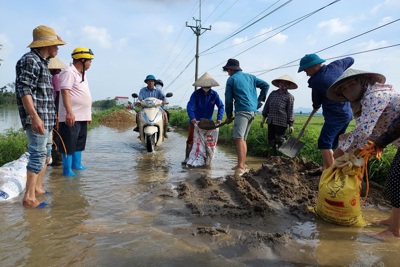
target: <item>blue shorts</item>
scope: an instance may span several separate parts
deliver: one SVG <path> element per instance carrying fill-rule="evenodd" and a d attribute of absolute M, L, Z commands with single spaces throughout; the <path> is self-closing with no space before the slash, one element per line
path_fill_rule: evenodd
<path fill-rule="evenodd" d="M 46 159 L 51 157 L 52 143 L 52 129 L 45 129 L 45 134 L 43 135 L 37 133 L 32 130 L 32 126 L 28 123 L 26 126 L 26 132 L 28 143 L 29 160 L 27 166 L 27 170 L 37 174 L 43 169 Z"/>
<path fill-rule="evenodd" d="M 320 134 L 318 141 L 318 149 L 336 149 L 338 145 L 338 140 L 340 135 L 345 133 L 349 123 L 344 124 L 332 124 L 324 123 L 322 128 Z"/>
<path fill-rule="evenodd" d="M 246 140 L 250 129 L 251 124 L 254 119 L 255 115 L 255 112 L 245 111 L 241 111 L 239 112 L 235 112 L 234 124 L 233 131 L 233 135 L 234 139 L 242 138 Z"/>

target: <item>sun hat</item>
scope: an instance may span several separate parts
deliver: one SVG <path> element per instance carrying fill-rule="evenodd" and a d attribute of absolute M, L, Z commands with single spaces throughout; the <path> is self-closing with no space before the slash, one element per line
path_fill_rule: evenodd
<path fill-rule="evenodd" d="M 206 72 L 192 84 L 194 85 L 192 86 L 201 87 L 208 87 L 219 86 L 219 83 L 214 79 Z"/>
<path fill-rule="evenodd" d="M 55 33 L 54 29 L 51 28 L 43 25 L 40 25 L 33 30 L 33 39 L 32 43 L 27 47 L 32 48 L 37 48 L 50 46 L 57 45 L 64 45 L 67 43 L 63 41 L 62 41 L 60 37 Z"/>
<path fill-rule="evenodd" d="M 144 79 L 145 84 L 148 80 L 152 80 L 156 81 L 156 79 L 154 75 L 147 75 L 145 81 Z"/>
<path fill-rule="evenodd" d="M 358 76 L 366 76 L 374 79 L 375 81 L 376 82 L 381 83 L 385 83 L 386 79 L 387 78 L 383 75 L 378 73 L 368 72 L 367 71 L 352 69 L 350 68 L 343 72 L 343 74 L 328 88 L 327 93 L 327 97 L 332 100 L 342 102 L 348 101 L 347 100 L 343 95 L 339 94 L 338 94 L 336 90 L 344 83 L 349 80 Z"/>
<path fill-rule="evenodd" d="M 238 70 L 242 71 L 241 67 L 240 69 L 239 61 L 235 59 L 228 59 L 227 63 L 226 65 L 222 67 L 225 72 L 227 69 Z"/>
<path fill-rule="evenodd" d="M 298 87 L 298 86 L 289 75 L 285 74 L 281 76 L 280 77 L 273 80 L 272 83 L 274 86 L 279 87 L 279 83 L 280 81 L 284 81 L 289 82 L 290 85 L 289 85 L 288 89 L 297 89 Z"/>
<path fill-rule="evenodd" d="M 159 85 L 158 84 L 162 86 L 163 88 L 164 85 L 162 80 L 161 79 L 157 79 L 155 83 L 155 85 Z"/>
<path fill-rule="evenodd" d="M 317 54 L 306 54 L 300 61 L 300 65 L 298 71 L 299 72 L 300 72 L 310 67 L 315 65 L 320 64 L 326 61 L 318 56 Z"/>
<path fill-rule="evenodd" d="M 48 69 L 64 69 L 66 66 L 61 60 L 56 57 L 52 58 L 51 58 L 48 65 Z"/>

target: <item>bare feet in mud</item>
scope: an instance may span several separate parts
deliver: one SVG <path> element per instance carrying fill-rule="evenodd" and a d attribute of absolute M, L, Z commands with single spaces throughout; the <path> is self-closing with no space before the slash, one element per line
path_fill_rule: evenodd
<path fill-rule="evenodd" d="M 400 234 L 399 232 L 395 233 L 389 228 L 375 235 L 375 237 L 379 239 L 384 241 L 388 241 L 394 239 L 400 239 Z"/>
<path fill-rule="evenodd" d="M 35 208 L 37 207 L 42 203 L 39 201 L 35 198 L 36 199 L 24 199 L 23 202 L 23 206 L 26 208 Z"/>

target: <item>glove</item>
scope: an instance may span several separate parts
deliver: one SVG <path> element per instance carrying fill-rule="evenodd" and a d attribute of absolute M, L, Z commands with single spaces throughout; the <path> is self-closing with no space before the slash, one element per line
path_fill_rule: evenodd
<path fill-rule="evenodd" d="M 294 128 L 293 127 L 289 127 L 289 134 L 292 134 L 294 132 Z"/>
<path fill-rule="evenodd" d="M 263 118 L 260 124 L 260 128 L 264 128 L 264 124 L 265 124 L 266 117 L 263 116 Z"/>
<path fill-rule="evenodd" d="M 259 101 L 257 107 L 257 109 L 261 108 L 263 104 L 261 101 Z"/>

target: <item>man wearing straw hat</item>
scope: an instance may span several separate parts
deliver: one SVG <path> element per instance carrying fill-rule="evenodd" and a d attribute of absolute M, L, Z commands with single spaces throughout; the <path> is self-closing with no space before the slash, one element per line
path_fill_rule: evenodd
<path fill-rule="evenodd" d="M 215 106 L 218 108 L 217 117 L 217 125 L 221 123 L 224 112 L 224 105 L 218 94 L 215 90 L 211 89 L 214 86 L 219 86 L 219 83 L 210 75 L 206 72 L 199 78 L 195 82 L 192 86 L 201 87 L 193 92 L 187 105 L 187 111 L 189 119 L 188 134 L 186 143 L 186 147 L 185 160 L 181 163 L 185 166 L 189 158 L 189 154 L 192 149 L 193 145 L 194 132 L 195 126 L 202 118 L 212 120 L 213 115 Z"/>
<path fill-rule="evenodd" d="M 268 97 L 266 103 L 262 112 L 263 118 L 259 127 L 263 128 L 265 121 L 267 121 L 268 127 L 268 143 L 271 149 L 271 155 L 275 156 L 278 155 L 278 148 L 282 145 L 285 140 L 285 133 L 289 126 L 289 132 L 292 133 L 293 131 L 294 116 L 293 112 L 294 104 L 294 96 L 287 90 L 299 88 L 289 75 L 286 74 L 272 81 L 273 85 L 279 88 L 279 89 L 272 91 Z"/>
<path fill-rule="evenodd" d="M 49 60 L 57 55 L 58 51 L 58 46 L 66 44 L 55 32 L 52 28 L 42 25 L 37 27 L 33 31 L 33 42 L 28 47 L 32 49 L 27 53 L 23 55 L 16 65 L 16 95 L 20 118 L 22 125 L 26 132 L 28 143 L 29 160 L 27 166 L 27 178 L 25 194 L 23 198 L 23 206 L 32 208 L 40 207 L 45 207 L 47 203 L 39 201 L 35 196 L 47 193 L 43 188 L 43 180 L 47 165 L 51 158 L 52 132 L 55 120 L 55 108 L 53 95 L 52 76 L 48 68 Z"/>

